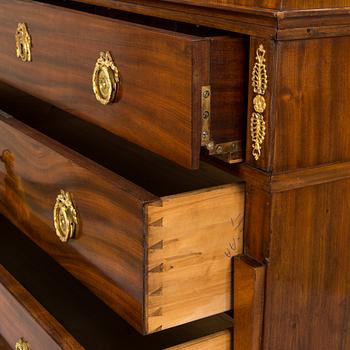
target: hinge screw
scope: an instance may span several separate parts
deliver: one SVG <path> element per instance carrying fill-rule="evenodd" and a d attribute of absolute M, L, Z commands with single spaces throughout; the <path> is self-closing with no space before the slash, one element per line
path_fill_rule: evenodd
<path fill-rule="evenodd" d="M 202 137 L 203 139 L 207 139 L 208 137 L 208 132 L 207 131 L 203 131 L 202 133 Z"/>
<path fill-rule="evenodd" d="M 203 114 L 203 119 L 208 119 L 210 115 L 209 111 L 204 111 Z"/>
<path fill-rule="evenodd" d="M 232 150 L 235 151 L 239 151 L 239 144 L 237 143 L 233 143 L 232 146 Z"/>
<path fill-rule="evenodd" d="M 212 141 L 207 144 L 207 148 L 210 152 L 211 151 L 214 149 L 214 141 L 213 143 Z"/>
<path fill-rule="evenodd" d="M 210 94 L 209 90 L 205 90 L 203 93 L 203 97 L 206 98 L 207 98 L 211 95 Z"/>

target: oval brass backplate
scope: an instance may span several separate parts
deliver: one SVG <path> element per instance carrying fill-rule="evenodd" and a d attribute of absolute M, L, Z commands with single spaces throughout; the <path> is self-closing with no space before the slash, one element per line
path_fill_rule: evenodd
<path fill-rule="evenodd" d="M 21 337 L 16 343 L 15 348 L 17 350 L 30 350 L 30 347 L 28 342 L 24 340 L 25 339 Z"/>
<path fill-rule="evenodd" d="M 26 24 L 24 23 L 19 23 L 17 28 L 15 37 L 16 41 L 16 56 L 22 60 L 24 62 L 28 62 L 32 61 L 32 55 L 31 50 L 32 46 L 31 37 L 29 33 L 29 31 Z"/>
<path fill-rule="evenodd" d="M 100 52 L 100 56 L 97 60 L 93 74 L 92 82 L 93 84 L 93 90 L 96 98 L 101 104 L 106 105 L 113 102 L 115 100 L 119 85 L 120 82 L 118 69 L 114 63 L 110 52 L 106 51 L 107 52 Z"/>
<path fill-rule="evenodd" d="M 76 233 L 78 224 L 78 220 L 77 211 L 74 205 L 71 194 L 62 190 L 57 197 L 56 202 L 54 208 L 54 225 L 56 232 L 56 234 L 62 242 L 67 242 L 69 239 L 74 238 Z"/>

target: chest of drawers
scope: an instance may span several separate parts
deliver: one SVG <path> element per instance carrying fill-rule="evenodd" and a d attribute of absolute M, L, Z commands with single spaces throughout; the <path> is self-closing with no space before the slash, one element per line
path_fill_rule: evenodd
<path fill-rule="evenodd" d="M 279 350 L 350 349 L 350 274 L 348 216 L 349 159 L 350 153 L 348 111 L 349 72 L 346 53 L 350 44 L 350 1 L 267 1 L 123 0 L 35 1 L 13 0 L 0 3 L 0 225 L 2 234 L 0 280 L 0 332 L 4 343 L 15 349 L 122 349 Z"/>

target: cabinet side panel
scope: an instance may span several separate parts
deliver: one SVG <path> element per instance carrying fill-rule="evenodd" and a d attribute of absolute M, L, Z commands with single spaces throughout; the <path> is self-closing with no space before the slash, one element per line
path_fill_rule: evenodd
<path fill-rule="evenodd" d="M 267 273 L 264 349 L 287 349 L 291 350 L 304 349 L 317 350 L 340 349 L 350 349 L 350 257 L 349 253 L 350 239 L 349 231 L 350 219 L 350 202 L 345 194 L 350 192 L 350 179 L 324 184 L 303 188 L 273 195 L 272 212 L 272 234 L 271 251 Z"/>
<path fill-rule="evenodd" d="M 332 38 L 279 42 L 279 63 L 278 82 L 276 98 L 277 115 L 275 119 L 275 144 L 273 164 L 273 171 L 278 172 L 289 171 L 323 164 L 350 160 L 350 124 L 348 118 L 350 111 L 349 99 L 350 81 L 350 68 L 347 55 L 350 45 L 350 37 Z"/>

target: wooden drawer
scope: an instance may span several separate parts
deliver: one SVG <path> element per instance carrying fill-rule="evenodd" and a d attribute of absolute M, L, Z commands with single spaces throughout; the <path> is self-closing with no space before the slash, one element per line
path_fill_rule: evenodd
<path fill-rule="evenodd" d="M 0 265 L 0 332 L 7 342 L 14 348 L 23 343 L 29 344 L 32 349 L 48 349 L 52 350 L 61 349 L 82 349 L 78 342 L 31 296 L 21 285 L 18 281 L 10 275 L 2 265 Z M 23 347 L 23 350 L 27 348 Z"/>
<path fill-rule="evenodd" d="M 230 330 L 232 326 L 232 319 L 226 315 L 218 315 L 183 326 L 149 336 L 143 336 L 138 333 L 94 296 L 76 280 L 59 266 L 39 248 L 31 242 L 0 215 L 0 228 L 2 235 L 2 243 L 0 251 L 0 333 L 4 339 L 2 349 L 9 343 L 9 349 L 14 349 L 17 341 L 22 337 L 28 343 L 31 349 L 45 349 L 49 350 L 62 349 L 112 350 L 119 349 L 137 350 L 135 349 L 165 350 L 186 349 L 190 350 L 207 349 L 227 350 L 231 348 L 232 334 Z"/>
<path fill-rule="evenodd" d="M 210 152 L 231 162 L 240 161 L 242 157 L 242 125 L 246 112 L 245 101 L 246 97 L 245 78 L 248 46 L 246 38 L 215 35 L 208 30 L 192 29 L 198 36 L 138 24 L 30 1 L 9 0 L 0 2 L 0 79 L 14 86 L 50 102 L 88 121 L 96 124 L 126 139 L 188 168 L 198 168 L 201 144 L 209 146 Z M 109 51 L 120 74 L 120 86 L 115 102 L 105 105 L 98 102 L 94 95 L 92 84 L 94 68 L 100 53 Z M 31 62 L 24 62 L 16 56 L 15 34 L 18 23 L 26 23 L 31 39 Z"/>
<path fill-rule="evenodd" d="M 244 185 L 234 177 L 205 163 L 196 171 L 187 170 L 141 149 L 117 140 L 115 136 L 34 99 L 9 93 L 3 89 L 0 93 L 0 104 L 18 118 L 42 132 L 34 130 L 8 114 L 2 112 L 0 118 L 0 211 L 131 324 L 141 332 L 151 333 L 231 309 L 231 257 L 242 252 L 242 227 L 244 207 Z M 62 190 L 70 194 L 77 213 L 77 228 L 73 238 L 63 243 L 55 233 L 54 222 L 55 202 Z M 72 150 L 76 150 L 106 166 L 103 167 Z M 60 210 L 72 219 L 67 223 L 74 225 L 72 212 Z M 57 142 L 53 138 L 70 145 L 71 150 Z"/>

